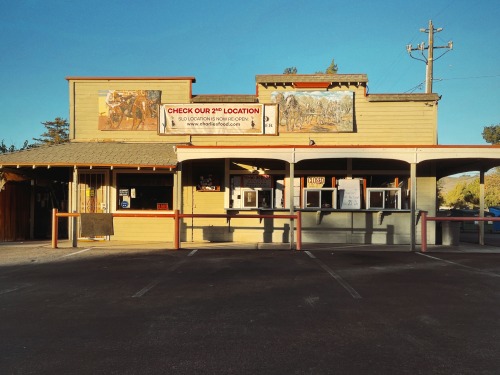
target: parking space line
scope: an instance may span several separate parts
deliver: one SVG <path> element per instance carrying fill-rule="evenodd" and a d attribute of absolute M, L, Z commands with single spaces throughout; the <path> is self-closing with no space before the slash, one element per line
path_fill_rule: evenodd
<path fill-rule="evenodd" d="M 134 298 L 138 298 L 143 296 L 148 292 L 159 284 L 164 280 L 164 276 L 160 276 L 149 284 L 130 297 Z M 175 271 L 176 270 L 183 264 L 187 261 L 184 259 L 171 266 L 165 271 L 166 273 Z"/>
<path fill-rule="evenodd" d="M 360 299 L 362 298 L 360 294 L 351 286 L 339 275 L 336 273 L 329 267 L 323 262 L 317 258 L 309 251 L 305 251 L 306 254 L 312 259 L 341 285 L 345 289 L 349 292 L 354 299 Z"/>
<path fill-rule="evenodd" d="M 132 296 L 132 298 L 136 298 L 141 297 L 156 286 L 162 281 L 162 278 L 159 278 L 140 290 Z"/>
<path fill-rule="evenodd" d="M 0 290 L 0 295 L 6 294 L 12 292 L 29 287 L 32 285 L 30 284 L 25 284 L 27 285 L 23 285 L 16 287 L 12 288 L 3 290 Z"/>
<path fill-rule="evenodd" d="M 79 254 L 93 249 L 93 247 L 85 249 L 72 253 L 68 254 L 67 254 L 61 257 L 62 258 L 71 256 Z"/>
<path fill-rule="evenodd" d="M 196 249 L 194 250 L 192 250 L 188 255 L 188 257 L 192 256 L 199 250 Z"/>
<path fill-rule="evenodd" d="M 493 272 L 487 271 L 473 267 L 462 264 L 444 259 L 433 256 L 427 255 L 429 254 L 424 254 L 420 252 L 415 252 L 415 254 L 416 254 L 427 257 L 431 259 L 437 260 L 440 261 L 450 264 L 473 270 L 480 273 L 495 277 L 500 277 L 500 274 L 495 273 Z"/>

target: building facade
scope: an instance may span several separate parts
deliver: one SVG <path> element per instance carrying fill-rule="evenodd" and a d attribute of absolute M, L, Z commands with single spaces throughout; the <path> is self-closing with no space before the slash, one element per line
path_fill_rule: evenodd
<path fill-rule="evenodd" d="M 39 207 L 46 200 L 44 207 L 79 213 L 154 213 L 159 216 L 177 211 L 194 214 L 291 213 L 302 211 L 302 241 L 312 243 L 409 244 L 412 248 L 419 242 L 419 210 L 425 210 L 433 217 L 437 208 L 437 179 L 452 173 L 471 170 L 485 171 L 499 164 L 499 149 L 492 146 L 439 146 L 437 138 L 437 116 L 439 96 L 435 94 L 367 94 L 367 75 L 361 74 L 312 75 L 257 75 L 255 95 L 193 95 L 194 77 L 69 77 L 69 103 L 70 143 L 0 155 L 0 166 L 6 191 L 19 191 L 23 201 L 32 202 L 24 209 L 22 234 L 3 236 L 2 241 L 37 237 L 41 223 L 46 212 Z M 295 222 L 287 219 L 228 219 L 198 217 L 183 220 L 180 229 L 181 241 L 293 242 Z M 98 238 L 105 240 L 140 241 L 172 241 L 174 228 L 170 221 L 160 217 L 114 217 L 112 235 Z M 13 210 L 3 203 L 3 222 L 12 221 Z M 68 222 L 62 236 L 83 235 Z M 436 242 L 435 228 L 432 223 L 428 230 L 428 243 Z"/>

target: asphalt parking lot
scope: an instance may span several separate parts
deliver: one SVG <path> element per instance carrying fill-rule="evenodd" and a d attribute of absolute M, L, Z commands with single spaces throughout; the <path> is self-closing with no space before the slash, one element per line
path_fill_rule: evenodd
<path fill-rule="evenodd" d="M 350 374 L 497 374 L 500 367 L 500 254 L 386 252 L 326 249 L 301 251 L 271 250 L 190 249 L 176 251 L 156 249 L 109 249 L 88 247 L 55 249 L 19 246 L 14 248 L 0 247 L 0 374 Z"/>

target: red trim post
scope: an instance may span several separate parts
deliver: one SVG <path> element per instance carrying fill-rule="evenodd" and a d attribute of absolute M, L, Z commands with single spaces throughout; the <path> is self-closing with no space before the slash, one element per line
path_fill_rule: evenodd
<path fill-rule="evenodd" d="M 421 211 L 421 252 L 426 252 L 427 250 L 427 211 Z"/>
<path fill-rule="evenodd" d="M 302 228 L 301 215 L 301 211 L 297 211 L 296 213 L 297 217 L 297 237 L 296 250 L 298 251 L 302 250 Z"/>
<path fill-rule="evenodd" d="M 179 211 L 177 208 L 174 212 L 174 250 L 179 250 L 180 248 L 180 238 L 179 227 L 180 229 L 179 220 L 180 220 L 179 215 Z"/>
<path fill-rule="evenodd" d="M 58 220 L 57 216 L 58 210 L 57 208 L 53 208 L 52 213 L 52 248 L 55 249 L 57 248 L 58 234 Z"/>

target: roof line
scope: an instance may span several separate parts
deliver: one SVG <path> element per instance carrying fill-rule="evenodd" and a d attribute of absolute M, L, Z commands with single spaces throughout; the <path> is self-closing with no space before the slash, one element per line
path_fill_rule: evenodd
<path fill-rule="evenodd" d="M 450 148 L 500 148 L 500 145 L 413 145 L 409 145 L 315 145 L 311 146 L 307 145 L 276 145 L 272 146 L 268 145 L 237 146 L 227 145 L 226 146 L 222 145 L 211 146 L 203 145 L 198 146 L 186 145 L 177 145 L 176 148 L 190 148 L 209 149 L 213 148 L 224 149 L 257 149 L 261 148 L 272 149 L 295 148 L 325 149 L 336 148 L 387 148 L 395 149 L 393 148 L 427 148 L 431 149 Z"/>
<path fill-rule="evenodd" d="M 181 76 L 167 77 L 163 76 L 155 77 L 141 77 L 135 76 L 119 77 L 121 76 L 115 77 L 108 76 L 104 77 L 100 76 L 101 77 L 91 76 L 87 77 L 83 76 L 68 76 L 64 79 L 68 80 L 191 80 L 192 82 L 196 82 L 195 77 L 189 76 Z"/>
<path fill-rule="evenodd" d="M 30 163 L 24 162 L 14 163 L 8 162 L 0 165 L 0 167 L 9 167 L 16 166 L 41 168 L 54 167 L 102 167 L 125 168 L 148 168 L 165 169 L 176 168 L 176 165 L 150 164 L 126 164 L 104 163 L 42 163 Z"/>

